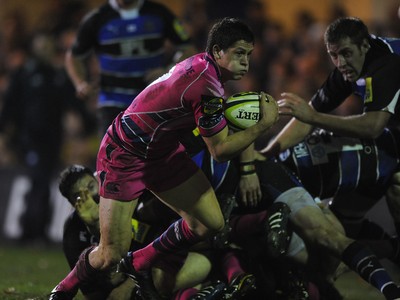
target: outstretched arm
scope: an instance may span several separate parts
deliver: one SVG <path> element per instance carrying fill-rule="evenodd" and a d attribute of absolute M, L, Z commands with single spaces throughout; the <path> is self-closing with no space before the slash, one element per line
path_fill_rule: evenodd
<path fill-rule="evenodd" d="M 315 111 L 311 105 L 306 103 L 305 100 L 295 94 L 289 93 L 282 93 L 283 98 L 278 101 L 280 115 L 290 115 L 294 117 L 298 120 L 313 126 L 317 127 L 345 136 L 363 138 L 375 138 L 380 135 L 387 124 L 391 115 L 389 112 L 383 111 L 373 111 L 355 115 L 347 116 L 341 116 L 322 113 Z"/>

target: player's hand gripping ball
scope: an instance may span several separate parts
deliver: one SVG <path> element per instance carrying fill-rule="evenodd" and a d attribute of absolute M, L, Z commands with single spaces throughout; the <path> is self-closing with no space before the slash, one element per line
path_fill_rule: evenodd
<path fill-rule="evenodd" d="M 260 102 L 261 94 L 258 92 L 240 92 L 232 95 L 226 99 L 224 109 L 225 113 L 225 117 L 227 121 L 230 128 L 237 131 L 246 129 L 254 125 L 259 121 L 260 117 Z M 278 107 L 274 98 L 270 95 L 264 93 L 266 99 L 267 107 L 267 118 L 270 119 L 271 125 L 277 121 L 278 115 Z"/>

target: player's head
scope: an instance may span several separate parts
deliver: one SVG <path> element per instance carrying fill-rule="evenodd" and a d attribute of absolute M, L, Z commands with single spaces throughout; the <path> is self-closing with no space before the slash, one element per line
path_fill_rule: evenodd
<path fill-rule="evenodd" d="M 87 189 L 91 194 L 94 200 L 98 202 L 98 184 L 94 176 L 92 171 L 88 168 L 80 165 L 74 164 L 66 168 L 61 172 L 59 182 L 59 189 L 62 195 L 69 201 L 72 206 L 75 206 L 78 197 L 83 189 Z"/>
<path fill-rule="evenodd" d="M 343 17 L 337 19 L 329 25 L 325 33 L 324 38 L 328 53 L 330 56 L 333 63 L 343 75 L 345 79 L 351 82 L 355 82 L 361 75 L 366 55 L 370 47 L 370 35 L 367 27 L 360 19 L 352 17 Z"/>
<path fill-rule="evenodd" d="M 332 22 L 327 28 L 325 32 L 324 37 L 325 44 L 336 44 L 342 40 L 346 38 L 350 38 L 351 42 L 360 47 L 361 47 L 365 39 L 369 40 L 370 36 L 367 26 L 359 18 L 353 17 L 341 17 Z"/>
<path fill-rule="evenodd" d="M 220 67 L 222 75 L 223 81 L 232 80 L 236 80 L 241 78 L 247 73 L 249 65 L 249 59 L 254 47 L 254 34 L 247 24 L 238 19 L 226 17 L 222 19 L 213 25 L 209 32 L 206 49 L 206 52 L 210 54 L 216 61 Z"/>

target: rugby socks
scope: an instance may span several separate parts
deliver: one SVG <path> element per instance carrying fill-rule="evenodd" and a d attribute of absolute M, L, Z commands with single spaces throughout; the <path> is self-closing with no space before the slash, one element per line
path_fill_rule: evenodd
<path fill-rule="evenodd" d="M 95 269 L 89 264 L 89 258 L 88 260 L 89 253 L 96 247 L 92 246 L 87 248 L 83 251 L 79 257 L 78 261 L 75 266 L 71 271 L 59 284 L 53 291 L 60 291 L 67 292 L 69 295 L 74 296 L 77 294 L 78 290 L 80 284 L 88 282 L 93 280 L 98 273 L 102 272 Z"/>
<path fill-rule="evenodd" d="M 350 268 L 356 272 L 365 280 L 375 287 L 388 299 L 396 299 L 400 297 L 400 292 L 397 286 L 390 277 L 386 270 L 383 268 L 375 254 L 367 247 L 357 241 L 353 241 L 344 251 L 342 255 L 343 262 L 347 264 Z"/>
<path fill-rule="evenodd" d="M 233 251 L 229 251 L 225 253 L 224 253 L 221 260 L 221 266 L 223 274 L 226 276 L 228 284 L 229 283 L 231 283 L 233 279 L 234 279 L 241 274 L 245 273 L 245 272 L 241 266 L 240 262 L 235 252 Z"/>
<path fill-rule="evenodd" d="M 133 266 L 138 271 L 148 270 L 159 257 L 164 255 L 182 251 L 187 252 L 188 248 L 193 245 L 202 240 L 202 238 L 193 233 L 188 226 L 185 220 L 180 219 L 175 222 L 158 238 L 146 247 L 136 251 L 133 254 Z"/>
<path fill-rule="evenodd" d="M 229 236 L 232 242 L 241 243 L 246 240 L 255 236 L 263 233 L 264 224 L 267 219 L 267 211 L 263 211 L 258 213 L 234 216 L 231 217 L 229 223 L 232 229 Z"/>

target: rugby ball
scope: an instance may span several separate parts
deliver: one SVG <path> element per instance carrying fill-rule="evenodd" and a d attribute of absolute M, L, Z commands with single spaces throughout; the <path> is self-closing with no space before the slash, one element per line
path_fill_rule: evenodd
<path fill-rule="evenodd" d="M 259 120 L 259 100 L 261 96 L 259 92 L 240 92 L 232 95 L 226 99 L 224 106 L 224 114 L 230 128 L 237 131 L 239 130 L 243 130 L 256 124 Z M 271 95 L 265 94 L 267 102 L 275 101 Z M 273 108 L 276 108 L 275 104 Z"/>

